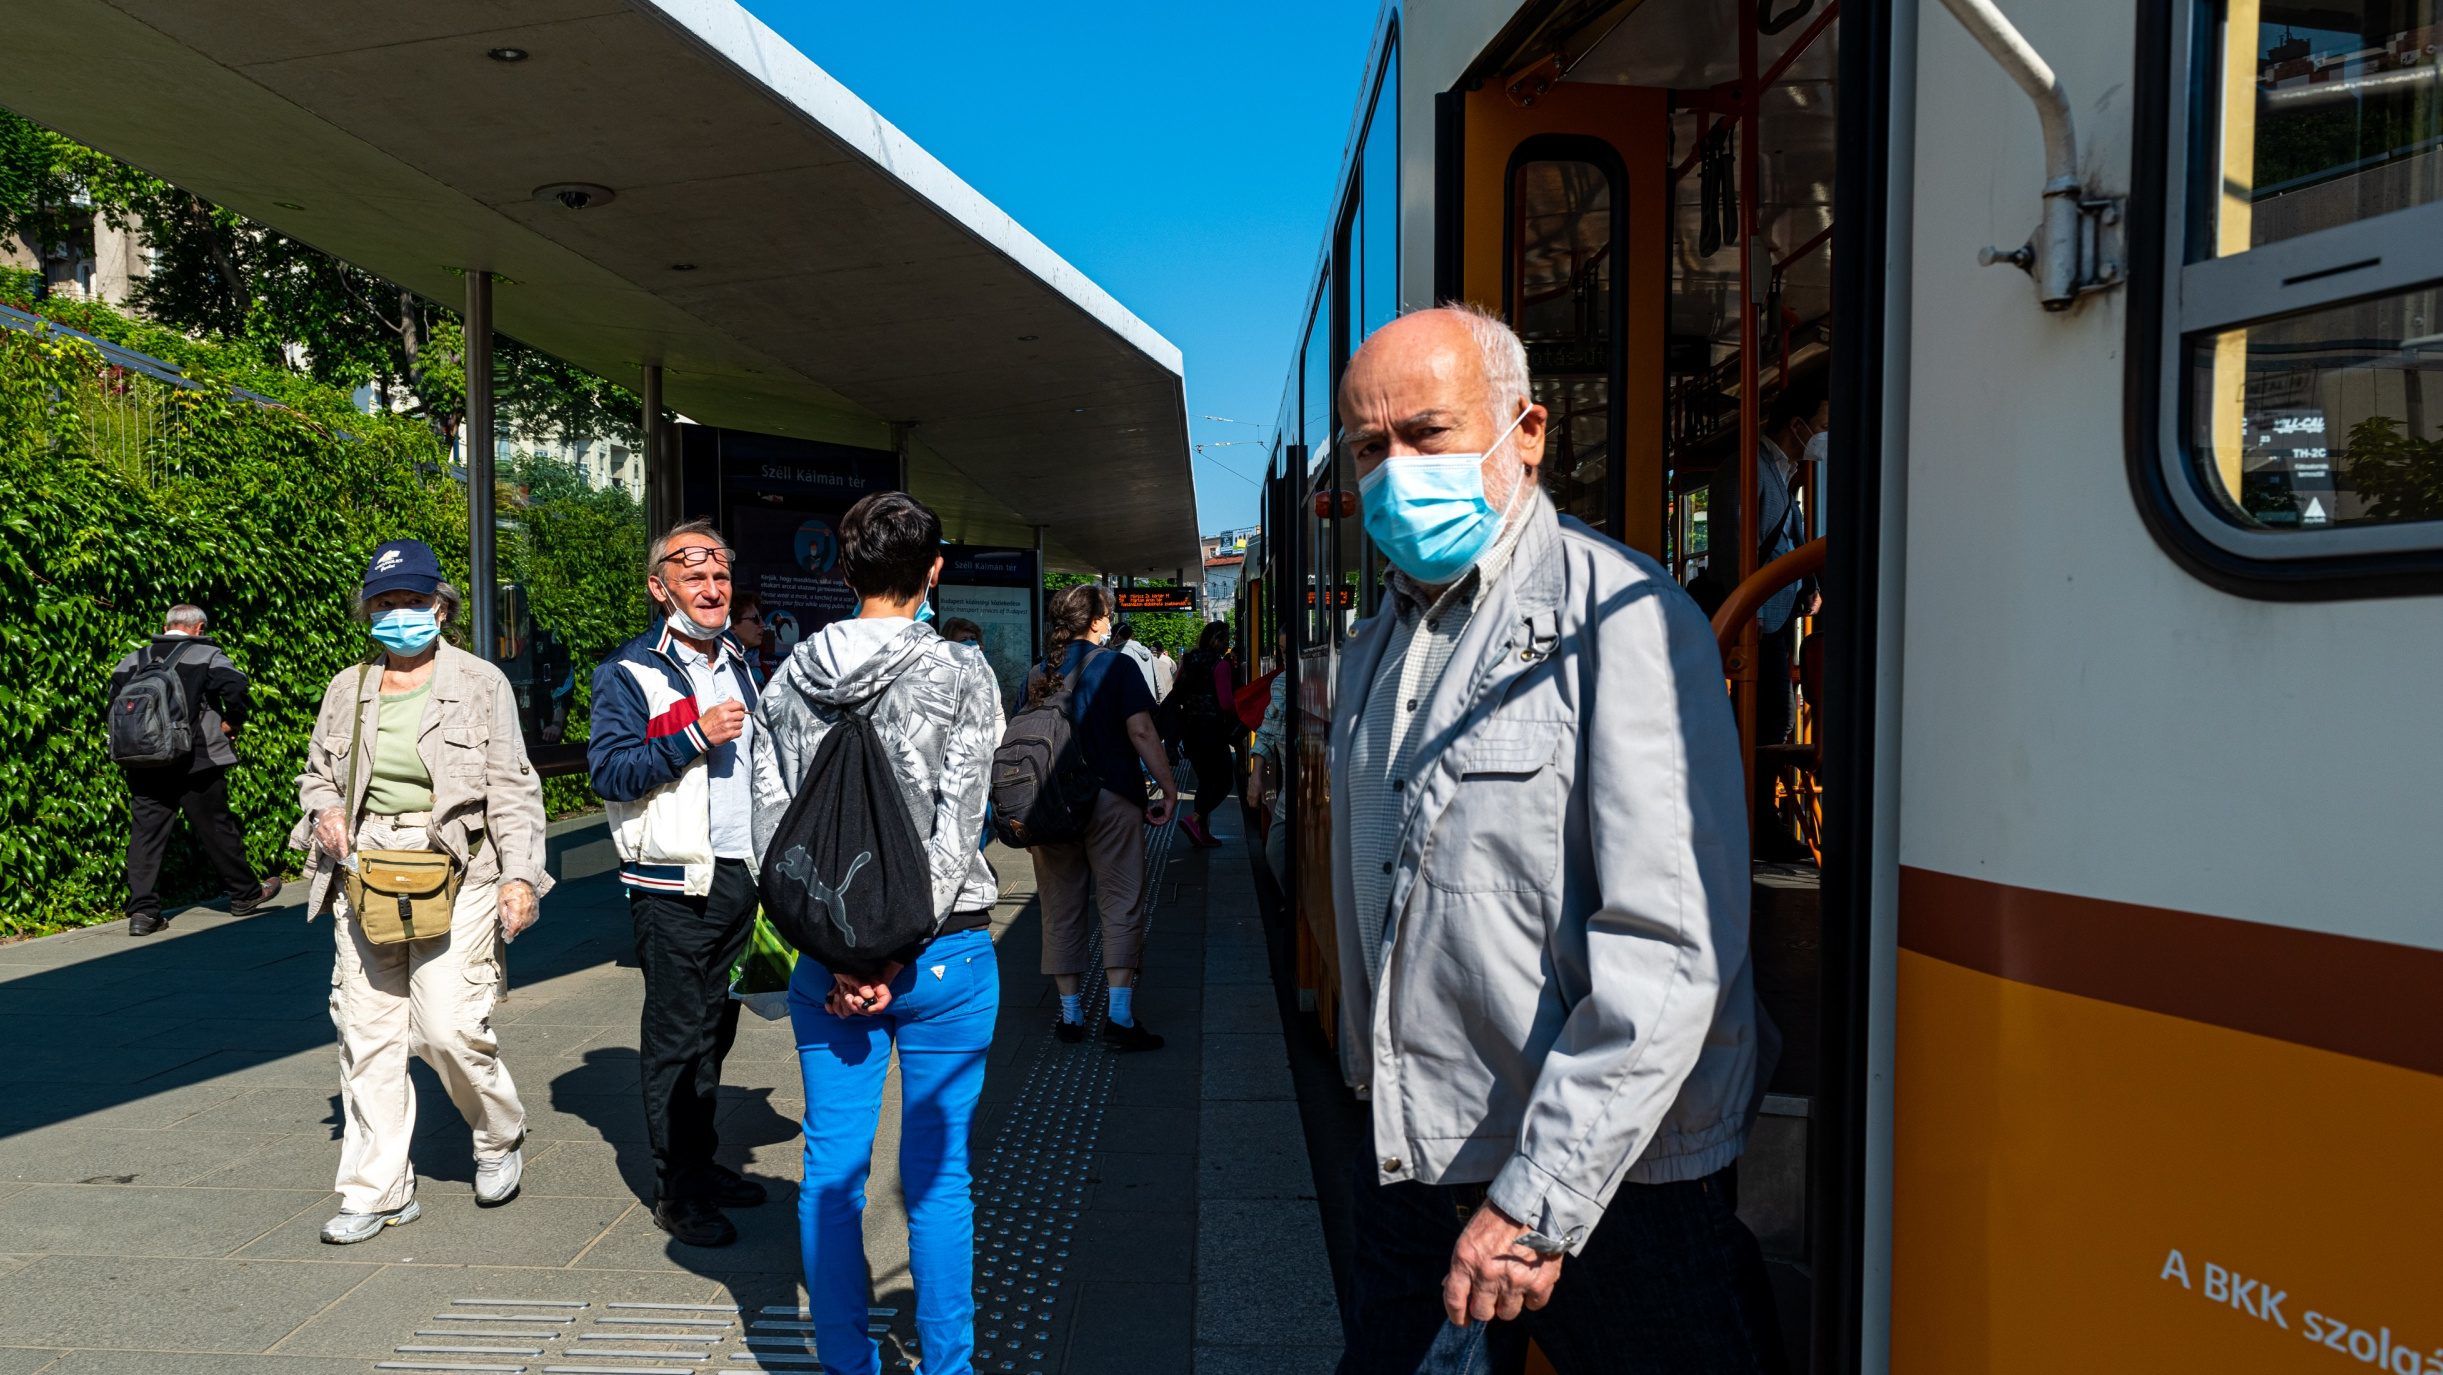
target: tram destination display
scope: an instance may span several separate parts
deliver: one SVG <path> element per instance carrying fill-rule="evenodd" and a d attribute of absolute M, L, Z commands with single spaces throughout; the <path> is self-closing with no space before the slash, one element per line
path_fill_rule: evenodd
<path fill-rule="evenodd" d="M 1194 589 L 1174 587 L 1156 588 L 1121 588 L 1114 591 L 1116 609 L 1122 613 L 1192 612 L 1197 604 Z"/>

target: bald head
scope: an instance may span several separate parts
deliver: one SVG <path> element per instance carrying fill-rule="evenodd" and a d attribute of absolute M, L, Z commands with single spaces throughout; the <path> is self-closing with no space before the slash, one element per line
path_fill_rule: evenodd
<path fill-rule="evenodd" d="M 1519 480 L 1531 478 L 1543 456 L 1546 412 L 1531 400 L 1524 348 L 1504 323 L 1471 308 L 1447 306 L 1406 314 L 1371 335 L 1345 369 L 1339 393 L 1345 450 L 1354 460 L 1361 480 L 1387 460 L 1405 455 L 1484 452 L 1485 497 L 1497 507 L 1507 507 Z M 1491 447 L 1515 419 L 1519 424 L 1498 448 Z"/>

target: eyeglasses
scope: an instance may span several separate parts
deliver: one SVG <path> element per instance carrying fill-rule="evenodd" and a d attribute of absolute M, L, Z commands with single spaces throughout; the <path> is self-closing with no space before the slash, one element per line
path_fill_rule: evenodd
<path fill-rule="evenodd" d="M 699 545 L 673 551 L 665 555 L 662 562 L 679 564 L 686 569 L 695 569 L 708 563 L 725 570 L 731 566 L 732 556 L 729 550 L 715 546 Z"/>

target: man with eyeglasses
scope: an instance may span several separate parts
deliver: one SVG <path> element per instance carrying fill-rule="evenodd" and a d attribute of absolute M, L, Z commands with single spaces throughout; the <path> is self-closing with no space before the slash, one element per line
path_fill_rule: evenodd
<path fill-rule="evenodd" d="M 733 554 L 712 522 L 700 519 L 679 524 L 650 543 L 645 586 L 664 620 L 617 651 L 594 675 L 588 758 L 593 786 L 607 805 L 645 982 L 639 1053 L 647 1132 L 657 1171 L 654 1222 L 682 1243 L 710 1248 L 732 1244 L 738 1233 L 721 1209 L 760 1205 L 766 1189 L 714 1160 L 720 1067 L 735 1037 L 738 1005 L 728 997 L 729 976 L 745 945 L 759 902 L 752 856 L 750 756 L 759 683 L 744 646 L 731 634 Z"/>

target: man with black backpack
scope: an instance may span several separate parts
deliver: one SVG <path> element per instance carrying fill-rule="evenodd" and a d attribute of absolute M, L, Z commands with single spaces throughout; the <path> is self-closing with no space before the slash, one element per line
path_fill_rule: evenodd
<path fill-rule="evenodd" d="M 226 774 L 238 762 L 232 743 L 250 708 L 250 683 L 206 633 L 206 617 L 198 607 L 182 604 L 168 610 L 163 631 L 119 662 L 110 681 L 107 732 L 112 760 L 123 768 L 129 784 L 131 821 L 127 861 L 129 934 L 141 938 L 168 927 L 156 888 L 171 827 L 182 811 L 228 894 L 232 915 L 249 916 L 279 894 L 280 881 L 259 879 L 248 863 L 242 833 L 229 809 Z"/>

